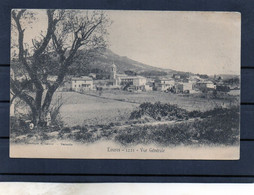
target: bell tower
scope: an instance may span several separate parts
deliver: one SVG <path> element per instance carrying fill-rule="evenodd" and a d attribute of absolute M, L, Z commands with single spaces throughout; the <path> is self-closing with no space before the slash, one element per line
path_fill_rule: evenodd
<path fill-rule="evenodd" d="M 116 78 L 116 65 L 113 63 L 110 69 L 110 80 L 115 80 Z"/>

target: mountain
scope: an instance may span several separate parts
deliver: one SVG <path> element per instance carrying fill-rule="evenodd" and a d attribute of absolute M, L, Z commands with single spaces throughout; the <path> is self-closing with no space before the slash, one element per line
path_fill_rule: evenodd
<path fill-rule="evenodd" d="M 95 56 L 93 61 L 88 67 L 88 69 L 98 69 L 102 70 L 106 72 L 109 72 L 110 68 L 112 65 L 113 62 L 116 65 L 117 69 L 117 73 L 123 73 L 128 70 L 128 71 L 132 71 L 138 73 L 149 71 L 155 71 L 164 72 L 168 73 L 174 71 L 169 69 L 164 69 L 155 67 L 138 62 L 129 58 L 125 56 L 121 56 L 116 54 L 110 50 L 108 49 L 106 49 L 99 54 Z"/>

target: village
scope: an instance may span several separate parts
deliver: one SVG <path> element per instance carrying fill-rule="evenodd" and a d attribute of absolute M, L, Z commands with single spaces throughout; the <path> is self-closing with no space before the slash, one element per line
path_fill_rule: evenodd
<path fill-rule="evenodd" d="M 128 75 L 129 71 L 125 71 L 125 73 L 118 73 L 116 64 L 112 63 L 109 68 L 109 75 L 105 78 L 100 78 L 94 73 L 90 73 L 85 76 L 77 76 L 67 75 L 64 82 L 57 90 L 53 98 L 51 110 L 47 113 L 44 126 L 47 127 L 47 132 L 43 132 L 49 141 L 54 133 L 60 139 L 70 139 L 80 142 L 93 142 L 99 139 L 110 139 L 114 140 L 118 143 L 127 144 L 132 140 L 138 140 L 138 144 L 143 138 L 144 133 L 147 140 L 150 132 L 158 133 L 158 136 L 166 134 L 169 128 L 179 127 L 176 134 L 180 136 L 184 135 L 192 128 L 192 124 L 197 123 L 202 125 L 202 127 L 209 128 L 215 133 L 212 129 L 220 128 L 223 120 L 224 122 L 224 112 L 228 112 L 225 120 L 231 120 L 235 117 L 229 114 L 236 113 L 239 94 L 239 77 L 235 75 L 223 78 L 222 75 L 215 76 L 211 76 L 189 73 L 176 72 L 169 74 L 160 76 Z M 27 133 L 36 133 L 32 130 L 37 128 L 29 118 L 22 119 L 21 116 L 30 112 L 25 105 L 16 98 L 10 108 L 10 115 L 17 125 L 21 126 L 25 135 L 19 136 L 14 140 L 27 140 Z M 14 77 L 21 83 L 26 83 L 27 74 Z M 48 85 L 56 82 L 57 77 L 52 75 L 47 78 Z M 166 139 L 160 138 L 164 140 L 163 143 L 172 143 L 171 134 Z M 222 118 L 211 115 L 216 112 L 221 113 Z M 228 140 L 232 142 L 238 138 L 233 136 Z M 217 136 L 220 138 L 218 142 L 222 141 L 224 136 Z M 206 124 L 209 119 L 212 125 L 208 126 Z M 34 86 L 30 85 L 30 90 L 34 91 Z M 193 138 L 194 142 L 200 138 Z M 193 136 L 190 132 L 187 137 Z M 201 131 L 198 126 L 197 131 Z M 215 128 L 213 125 L 219 125 Z M 207 135 L 211 131 L 207 131 Z"/>
<path fill-rule="evenodd" d="M 67 77 L 65 83 L 60 87 L 59 87 L 58 91 L 74 91 L 82 93 L 88 91 L 94 90 L 98 91 L 109 90 L 123 90 L 135 93 L 135 92 L 158 91 L 167 93 L 182 94 L 191 94 L 204 93 L 208 94 L 223 93 L 227 93 L 231 91 L 239 91 L 239 83 L 235 82 L 227 83 L 223 82 L 226 81 L 220 76 L 216 76 L 210 77 L 202 75 L 199 75 L 179 73 L 173 74 L 172 76 L 148 77 L 143 76 L 139 75 L 130 75 L 117 73 L 117 66 L 113 63 L 110 68 L 110 74 L 109 79 L 97 79 L 96 74 L 91 72 L 88 76 L 82 76 L 78 77 L 72 76 Z M 51 77 L 52 82 L 57 78 Z"/>
<path fill-rule="evenodd" d="M 73 148 L 78 154 L 75 158 L 98 159 L 118 158 L 135 159 L 151 159 L 147 155 L 141 156 L 141 152 L 126 156 L 113 156 L 108 153 L 117 152 L 117 148 L 125 149 L 129 153 L 145 147 L 151 153 L 163 153 L 157 149 L 164 148 L 168 153 L 155 158 L 161 159 L 170 159 L 169 154 L 177 148 L 187 151 L 191 148 L 200 148 L 203 153 L 207 153 L 206 148 L 217 148 L 211 150 L 215 153 L 225 147 L 232 147 L 239 152 L 240 96 L 240 35 L 231 32 L 240 32 L 240 19 L 237 24 L 239 28 L 231 29 L 237 25 L 232 20 L 229 24 L 219 23 L 212 17 L 197 13 L 180 16 L 171 12 L 162 14 L 158 12 L 116 12 L 108 10 L 59 10 L 55 9 L 41 10 L 12 9 L 11 14 L 12 18 L 10 64 L 10 100 L 9 121 L 10 131 L 11 157 L 22 157 L 14 153 L 23 154 L 23 148 L 27 148 L 31 151 L 31 155 L 23 156 L 34 158 L 33 154 L 39 153 L 34 147 L 40 146 L 47 153 L 51 153 L 50 158 L 72 158 Z M 185 155 L 180 158 L 187 159 Z M 201 18 L 202 22 L 196 18 Z M 67 146 L 70 150 L 66 151 Z"/>
<path fill-rule="evenodd" d="M 222 99 L 222 103 L 214 103 L 223 106 L 227 105 L 226 101 L 240 95 L 240 86 L 239 79 L 236 75 L 230 78 L 224 78 L 221 76 L 211 76 L 189 73 L 174 73 L 170 75 L 158 76 L 144 76 L 131 74 L 118 73 L 116 65 L 113 63 L 109 65 L 109 71 L 107 77 L 102 78 L 98 78 L 98 75 L 94 73 L 90 73 L 85 76 L 81 76 L 67 75 L 64 81 L 57 90 L 57 94 L 55 99 L 57 99 L 64 94 L 71 92 L 95 96 L 99 98 L 100 97 L 128 102 L 132 103 L 153 102 L 159 101 L 164 102 L 169 102 L 184 106 L 185 109 L 199 109 L 203 110 L 210 109 L 211 103 L 206 103 L 206 106 L 200 103 L 200 97 L 216 99 Z M 28 75 L 24 74 L 16 76 L 11 68 L 11 76 L 24 85 L 27 85 L 27 88 L 34 92 L 34 85 L 29 86 L 29 82 L 27 82 Z M 52 84 L 57 81 L 57 76 L 49 75 L 47 78 L 48 85 Z M 15 104 L 12 104 L 10 108 L 10 115 L 14 116 L 17 110 Z M 186 96 L 184 100 L 178 96 Z M 177 100 L 172 97 L 175 93 Z M 200 105 L 198 105 L 194 102 L 199 102 Z M 193 105 L 191 102 L 195 103 L 195 108 Z M 47 85 L 42 86 L 46 89 Z M 124 71 L 128 73 L 132 71 Z M 98 101 L 98 98 L 93 101 Z M 166 94 L 173 94 L 170 96 Z"/>

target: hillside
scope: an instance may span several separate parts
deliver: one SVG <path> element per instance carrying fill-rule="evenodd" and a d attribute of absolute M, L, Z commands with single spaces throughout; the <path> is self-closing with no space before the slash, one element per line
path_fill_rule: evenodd
<path fill-rule="evenodd" d="M 120 56 L 112 52 L 111 50 L 107 49 L 95 56 L 93 62 L 86 66 L 87 68 L 91 70 L 94 69 L 98 69 L 108 72 L 110 67 L 111 67 L 112 63 L 115 63 L 117 70 L 118 73 L 123 73 L 128 70 L 131 71 L 138 73 L 146 71 L 161 71 L 166 72 L 168 73 L 174 71 L 169 69 L 164 69 L 155 67 L 138 62 L 129 58 L 125 56 Z"/>

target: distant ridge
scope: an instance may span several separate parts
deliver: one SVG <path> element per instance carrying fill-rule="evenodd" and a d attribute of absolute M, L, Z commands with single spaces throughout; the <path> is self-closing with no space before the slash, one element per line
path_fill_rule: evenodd
<path fill-rule="evenodd" d="M 108 71 L 112 64 L 113 63 L 116 65 L 118 74 L 119 73 L 123 73 L 128 70 L 138 73 L 146 71 L 161 71 L 169 73 L 170 72 L 176 72 L 173 70 L 169 69 L 165 69 L 159 68 L 142 63 L 131 59 L 125 56 L 121 56 L 116 54 L 109 49 L 105 49 L 105 50 L 95 56 L 93 62 L 90 66 L 89 68 L 93 69 L 96 68 Z"/>

